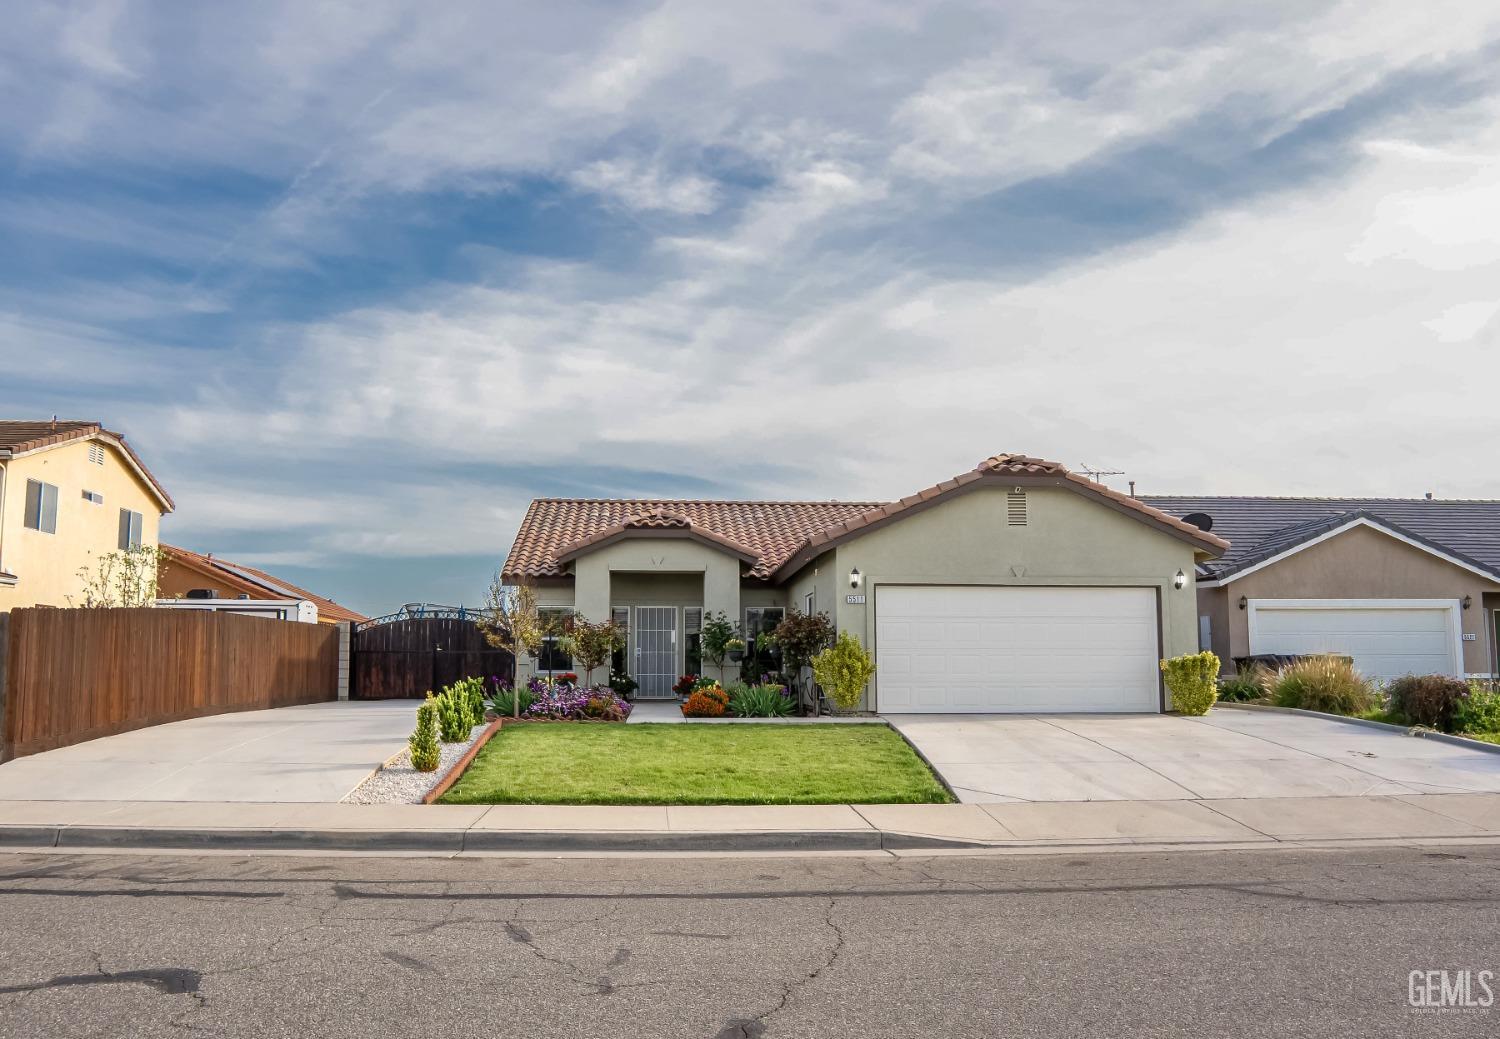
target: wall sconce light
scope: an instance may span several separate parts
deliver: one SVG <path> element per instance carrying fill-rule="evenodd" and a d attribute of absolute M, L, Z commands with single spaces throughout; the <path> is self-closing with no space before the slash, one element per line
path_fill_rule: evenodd
<path fill-rule="evenodd" d="M 1174 588 L 1180 590 L 1184 588 L 1186 583 L 1186 574 L 1179 568 L 1173 579 Z"/>
<path fill-rule="evenodd" d="M 850 572 L 849 576 L 850 588 L 857 589 L 861 586 L 862 576 L 858 568 L 853 568 Z"/>
<path fill-rule="evenodd" d="M 1247 603 L 1247 596 L 1241 595 L 1238 600 L 1238 608 L 1242 611 L 1246 609 Z"/>
<path fill-rule="evenodd" d="M 1463 610 L 1467 610 L 1471 608 L 1472 604 L 1472 595 L 1468 595 L 1466 594 L 1462 600 L 1461 605 Z"/>

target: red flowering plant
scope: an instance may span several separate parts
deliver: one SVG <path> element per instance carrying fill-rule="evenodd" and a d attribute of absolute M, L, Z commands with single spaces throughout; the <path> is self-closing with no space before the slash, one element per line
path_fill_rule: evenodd
<path fill-rule="evenodd" d="M 699 680 L 699 676 L 695 674 L 686 674 L 679 677 L 673 688 L 674 694 L 679 697 L 687 697 L 696 687 L 696 685 Z"/>

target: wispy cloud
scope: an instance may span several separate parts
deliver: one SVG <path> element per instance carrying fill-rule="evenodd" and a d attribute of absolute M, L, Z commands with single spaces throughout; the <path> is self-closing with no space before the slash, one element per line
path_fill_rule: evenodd
<path fill-rule="evenodd" d="M 183 503 L 168 536 L 326 572 L 374 610 L 413 598 L 456 598 L 453 560 L 499 559 L 530 493 L 716 493 L 896 496 L 1007 448 L 1108 463 L 1158 490 L 1412 492 L 1403 474 L 1420 464 L 1426 490 L 1500 495 L 1500 484 L 1454 451 L 1496 379 L 1500 212 L 1500 15 L 1481 4 L 1338 3 L 1109 5 L 900 3 L 550 5 L 519 16 L 487 4 L 282 4 L 173 10 L 122 1 L 20 11 L 0 43 L 0 155 L 0 228 L 20 246 L 0 258 L 0 340 L 10 378 L 0 397 L 7 411 L 96 413 L 128 428 Z M 356 561 L 437 559 L 431 589 L 406 562 L 377 595 Z"/>

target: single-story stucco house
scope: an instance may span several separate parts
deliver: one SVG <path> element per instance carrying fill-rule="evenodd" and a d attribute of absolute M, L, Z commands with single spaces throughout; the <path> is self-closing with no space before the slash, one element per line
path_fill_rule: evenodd
<path fill-rule="evenodd" d="M 638 682 L 640 698 L 668 698 L 677 675 L 702 667 L 696 639 L 706 611 L 721 612 L 741 625 L 748 641 L 777 624 L 788 608 L 827 613 L 839 629 L 854 633 L 876 658 L 878 671 L 866 694 L 866 707 L 883 712 L 1161 712 L 1167 704 L 1158 659 L 1199 650 L 1195 573 L 1229 548 L 1220 537 L 1050 461 L 1002 453 L 955 477 L 895 502 L 536 499 L 531 503 L 501 573 L 507 583 L 531 582 L 543 606 L 596 620 L 613 619 L 629 630 L 621 662 Z M 552 671 L 570 665 L 552 645 L 537 665 Z M 517 677 L 526 678 L 531 663 L 522 660 Z"/>
<path fill-rule="evenodd" d="M 1500 622 L 1500 502 L 1420 499 L 1187 496 L 1141 496 L 1145 504 L 1208 528 L 1231 543 L 1221 558 L 1201 561 L 1197 581 L 1201 640 L 1227 663 L 1247 655 L 1334 652 L 1352 656 L 1357 668 L 1370 677 L 1385 680 L 1409 673 L 1483 677 L 1499 674 L 1497 627 Z"/>

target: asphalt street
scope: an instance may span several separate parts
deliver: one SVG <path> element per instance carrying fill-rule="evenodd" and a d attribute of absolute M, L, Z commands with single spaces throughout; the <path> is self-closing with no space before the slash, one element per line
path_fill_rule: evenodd
<path fill-rule="evenodd" d="M 1500 847 L 1450 847 L 967 857 L 476 859 L 0 855 L 0 1037 L 103 1036 L 533 1037 L 1034 1036 L 1492 1036 L 1500 1033 L 1500 1009 L 1433 1010 L 1410 1007 L 1412 971 L 1500 971 Z"/>

